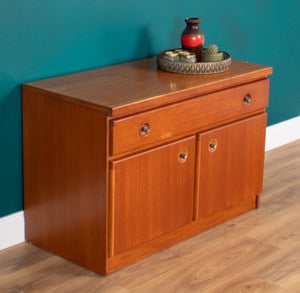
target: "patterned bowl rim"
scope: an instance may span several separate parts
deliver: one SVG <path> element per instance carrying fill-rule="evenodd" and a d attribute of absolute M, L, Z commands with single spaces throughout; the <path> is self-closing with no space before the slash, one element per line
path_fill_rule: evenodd
<path fill-rule="evenodd" d="M 197 62 L 193 63 L 191 62 L 173 61 L 163 58 L 164 53 L 167 51 L 173 51 L 178 49 L 173 49 L 171 50 L 165 50 L 160 52 L 157 57 L 157 62 L 159 67 L 164 70 L 175 73 L 188 74 L 211 74 L 220 73 L 226 71 L 230 68 L 231 62 L 231 57 L 229 53 L 223 51 L 223 59 L 219 61 L 207 62 Z M 178 71 L 177 68 L 181 68 Z"/>

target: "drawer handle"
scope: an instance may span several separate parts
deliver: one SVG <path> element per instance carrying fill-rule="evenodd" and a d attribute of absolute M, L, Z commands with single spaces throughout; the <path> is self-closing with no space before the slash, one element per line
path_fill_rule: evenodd
<path fill-rule="evenodd" d="M 178 160 L 179 158 L 179 162 L 181 162 L 181 163 L 185 162 L 188 156 L 187 152 L 185 151 L 181 152 L 179 154 Z"/>
<path fill-rule="evenodd" d="M 209 142 L 208 149 L 210 152 L 214 152 L 216 150 L 217 146 L 217 140 L 215 139 L 213 139 Z"/>
<path fill-rule="evenodd" d="M 142 137 L 148 136 L 148 135 L 150 131 L 150 126 L 148 122 L 143 122 L 140 127 L 140 131 L 139 132 Z"/>
<path fill-rule="evenodd" d="M 245 106 L 249 106 L 251 102 L 251 98 L 250 95 L 246 95 L 248 96 L 244 97 L 243 101 L 243 105 Z"/>

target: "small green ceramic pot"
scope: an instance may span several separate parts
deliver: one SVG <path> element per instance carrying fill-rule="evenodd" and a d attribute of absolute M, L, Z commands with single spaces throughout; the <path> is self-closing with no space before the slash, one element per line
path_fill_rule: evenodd
<path fill-rule="evenodd" d="M 210 62 L 221 61 L 223 58 L 223 53 L 224 52 L 220 51 L 216 54 L 212 55 L 208 54 L 205 54 L 205 50 L 203 56 L 203 61 L 206 62 Z"/>

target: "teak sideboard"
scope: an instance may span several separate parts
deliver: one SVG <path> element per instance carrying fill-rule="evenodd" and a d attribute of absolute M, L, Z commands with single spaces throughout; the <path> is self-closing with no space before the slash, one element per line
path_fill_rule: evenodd
<path fill-rule="evenodd" d="M 265 66 L 234 60 L 229 71 L 211 75 L 184 75 L 165 72 L 157 68 L 155 57 L 136 61 L 28 83 L 22 85 L 23 118 L 24 203 L 26 240 L 42 248 L 98 273 L 105 275 L 190 237 L 202 231 L 259 206 L 263 177 L 265 135 L 269 86 L 268 75 L 272 74 L 272 68 Z"/>

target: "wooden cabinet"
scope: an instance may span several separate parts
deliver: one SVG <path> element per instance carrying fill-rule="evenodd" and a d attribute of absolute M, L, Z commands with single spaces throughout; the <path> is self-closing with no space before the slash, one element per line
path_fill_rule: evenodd
<path fill-rule="evenodd" d="M 105 275 L 258 206 L 262 189 L 264 149 L 269 83 L 267 76 L 272 73 L 272 68 L 234 60 L 229 71 L 220 74 L 201 76 L 174 74 L 157 69 L 155 57 L 132 62 L 29 83 L 23 85 L 23 150 L 24 172 L 24 200 L 26 240 L 96 272 Z"/>

